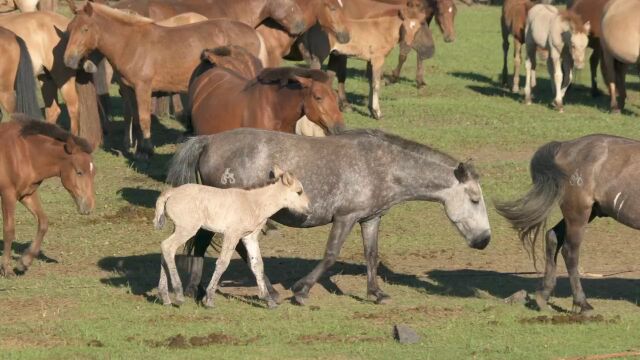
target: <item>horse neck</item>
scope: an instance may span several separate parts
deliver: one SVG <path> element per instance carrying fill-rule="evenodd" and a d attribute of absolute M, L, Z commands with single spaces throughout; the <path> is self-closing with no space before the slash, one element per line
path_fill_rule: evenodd
<path fill-rule="evenodd" d="M 251 4 L 246 6 L 253 9 L 259 8 L 260 10 L 254 17 L 249 25 L 255 27 L 256 27 L 265 20 L 271 16 L 268 5 L 269 0 L 248 0 Z M 250 14 L 247 11 L 246 14 Z"/>
<path fill-rule="evenodd" d="M 44 136 L 36 135 L 38 139 L 34 141 L 28 141 L 29 150 L 31 154 L 36 154 L 36 156 L 31 159 L 31 164 L 37 181 L 39 181 L 56 176 L 60 176 L 62 163 L 66 161 L 68 156 L 64 149 L 64 146 L 58 141 Z"/>
<path fill-rule="evenodd" d="M 248 195 L 249 198 L 256 215 L 261 218 L 268 218 L 286 206 L 285 201 L 284 192 L 288 191 L 281 181 L 282 180 L 278 180 L 274 183 L 260 188 L 248 190 Z"/>
<path fill-rule="evenodd" d="M 263 85 L 261 90 L 271 92 L 273 96 L 265 96 L 271 103 L 269 105 L 271 109 L 275 109 L 277 118 L 280 123 L 278 130 L 291 133 L 295 132 L 295 124 L 304 114 L 303 108 L 304 94 L 304 89 L 294 89 L 287 87 L 277 88 L 277 85 Z M 261 94 L 257 96 L 262 97 Z"/>
<path fill-rule="evenodd" d="M 116 69 L 128 65 L 130 59 L 123 59 L 123 52 L 133 33 L 138 37 L 145 27 L 137 26 L 140 24 L 131 24 L 116 20 L 111 19 L 104 15 L 98 13 L 94 15 L 96 19 L 96 23 L 99 28 L 101 33 L 99 37 L 97 49 L 103 54 Z"/>

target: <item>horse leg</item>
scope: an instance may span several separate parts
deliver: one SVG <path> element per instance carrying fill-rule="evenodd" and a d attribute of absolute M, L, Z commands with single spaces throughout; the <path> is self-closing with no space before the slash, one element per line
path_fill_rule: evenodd
<path fill-rule="evenodd" d="M 71 77 L 60 87 L 61 93 L 64 100 L 66 104 L 69 116 L 70 122 L 70 132 L 74 135 L 79 136 L 79 103 L 78 94 L 76 90 L 76 84 L 75 77 Z"/>
<path fill-rule="evenodd" d="M 377 272 L 379 263 L 378 254 L 378 240 L 379 226 L 381 219 L 379 216 L 370 220 L 360 223 L 361 227 L 365 258 L 367 263 L 367 295 L 375 298 L 375 302 L 378 304 L 385 304 L 390 302 L 390 297 L 382 291 L 379 287 L 377 279 Z"/>
<path fill-rule="evenodd" d="M 51 77 L 47 75 L 41 77 L 42 81 L 41 89 L 44 102 L 45 110 L 45 118 L 47 122 L 52 123 L 56 122 L 61 112 L 61 110 L 58 104 L 57 93 L 58 89 L 55 83 Z"/>
<path fill-rule="evenodd" d="M 519 93 L 520 72 L 521 60 L 522 62 L 521 48 L 522 44 L 518 40 L 514 38 L 514 71 L 513 80 L 512 93 Z"/>
<path fill-rule="evenodd" d="M 138 144 L 136 151 L 136 156 L 143 159 L 149 159 L 153 154 L 153 145 L 151 139 L 151 97 L 152 93 L 151 88 L 144 84 L 145 85 L 138 84 L 135 88 L 135 96 L 138 113 L 139 124 L 142 134 L 142 139 Z"/>
<path fill-rule="evenodd" d="M 217 259 L 214 273 L 206 291 L 206 295 L 203 301 L 203 306 L 210 308 L 214 306 L 214 296 L 218 286 L 221 277 L 228 266 L 234 249 L 240 240 L 240 236 L 238 234 L 230 233 L 224 235 L 222 247 L 218 259 Z"/>
<path fill-rule="evenodd" d="M 167 274 L 168 270 L 166 269 L 167 265 L 163 255 L 161 254 L 160 259 L 161 257 L 161 262 L 159 282 L 158 287 L 158 294 L 164 305 L 171 305 L 171 300 L 169 295 L 168 280 Z"/>
<path fill-rule="evenodd" d="M 601 68 L 603 77 L 607 85 L 609 91 L 610 99 L 610 111 L 613 113 L 619 113 L 620 111 L 617 101 L 616 76 L 615 60 L 607 50 L 601 46 L 602 58 L 602 64 Z"/>
<path fill-rule="evenodd" d="M 619 103 L 620 110 L 624 110 L 626 99 L 626 85 L 625 81 L 627 69 L 628 65 L 618 61 L 616 63 L 616 86 L 618 90 L 620 96 Z"/>
<path fill-rule="evenodd" d="M 603 94 L 598 88 L 597 79 L 597 69 L 600 59 L 602 55 L 601 46 L 597 40 L 593 47 L 593 51 L 590 60 L 591 82 L 591 93 L 592 97 L 597 97 Z"/>
<path fill-rule="evenodd" d="M 573 205 L 579 208 L 567 209 L 567 206 L 561 206 L 561 210 L 565 216 L 566 228 L 566 235 L 565 242 L 562 248 L 562 253 L 568 272 L 573 295 L 573 311 L 576 312 L 577 308 L 580 307 L 580 313 L 587 312 L 593 308 L 587 301 L 581 285 L 578 267 L 579 263 L 579 251 L 583 236 L 591 214 L 591 206 Z"/>
<path fill-rule="evenodd" d="M 323 260 L 308 274 L 293 285 L 291 289 L 294 293 L 295 300 L 299 305 L 304 305 L 304 299 L 308 298 L 308 295 L 311 288 L 319 279 L 326 270 L 334 264 L 347 237 L 354 225 L 356 220 L 352 218 L 341 217 L 334 220 L 325 251 Z"/>
<path fill-rule="evenodd" d="M 280 295 L 278 291 L 274 289 L 267 275 L 263 273 L 264 282 L 269 296 L 274 302 L 279 303 L 280 301 Z M 250 257 L 248 251 L 247 247 L 245 246 L 244 242 L 238 242 L 238 243 L 235 249 L 236 251 L 241 257 L 245 263 L 251 267 Z"/>
<path fill-rule="evenodd" d="M 399 55 L 397 67 L 393 71 L 389 79 L 388 83 L 396 83 L 399 79 L 402 67 L 407 59 L 408 55 L 412 49 L 410 45 L 403 40 L 400 44 L 399 51 Z"/>
<path fill-rule="evenodd" d="M 37 191 L 32 194 L 24 197 L 20 201 L 32 214 L 35 217 L 38 224 L 38 228 L 35 240 L 31 244 L 29 248 L 25 252 L 21 258 L 17 266 L 17 270 L 22 273 L 24 273 L 32 263 L 33 259 L 38 256 L 43 239 L 48 229 L 48 219 L 42 208 L 40 200 Z"/>
<path fill-rule="evenodd" d="M 427 85 L 426 84 L 424 78 L 424 62 L 427 58 L 422 58 L 420 54 L 417 54 L 416 59 L 417 62 L 416 67 L 416 85 L 418 89 L 420 89 Z"/>
<path fill-rule="evenodd" d="M 563 104 L 562 100 L 563 92 L 561 88 L 563 78 L 560 55 L 552 51 L 551 52 L 548 63 L 549 68 L 552 79 L 553 79 L 552 84 L 555 97 L 552 105 L 561 113 L 563 112 Z"/>
<path fill-rule="evenodd" d="M 166 265 L 166 269 L 169 273 L 172 285 L 175 295 L 175 304 L 179 306 L 184 302 L 184 297 L 182 283 L 179 276 L 175 262 L 175 256 L 177 249 L 190 239 L 190 238 L 196 234 L 199 227 L 194 229 L 190 228 L 187 228 L 176 225 L 174 233 L 162 242 L 161 245 L 162 256 Z M 163 297 L 163 301 L 166 305 L 171 303 L 165 302 Z M 159 289 L 161 284 L 159 283 Z"/>
<path fill-rule="evenodd" d="M 501 18 L 501 25 L 502 43 L 503 57 L 502 80 L 502 86 L 506 88 L 508 85 L 508 68 L 507 70 L 508 62 L 509 38 L 509 31 L 505 23 L 504 15 Z M 516 41 L 514 37 L 514 42 Z M 514 76 L 515 79 L 515 73 Z"/>
<path fill-rule="evenodd" d="M 532 99 L 531 90 L 535 81 L 535 69 L 537 64 L 535 44 L 530 45 L 527 41 L 526 46 L 525 74 L 525 87 L 524 91 L 525 97 L 524 103 L 528 105 L 532 104 Z"/>
<path fill-rule="evenodd" d="M 374 119 L 378 120 L 382 119 L 382 114 L 379 103 L 379 97 L 380 85 L 382 77 L 382 73 L 384 61 L 384 57 L 379 58 L 375 58 L 370 61 L 372 72 L 370 82 L 369 109 Z"/>
<path fill-rule="evenodd" d="M 550 230 L 547 232 L 545 240 L 546 241 L 545 250 L 545 268 L 544 277 L 540 288 L 536 293 L 536 302 L 540 310 L 545 310 L 550 296 L 556 285 L 557 254 L 558 244 L 563 244 L 565 236 L 566 228 L 564 218 Z"/>
<path fill-rule="evenodd" d="M 0 269 L 0 276 L 9 276 L 11 273 L 11 268 L 10 264 L 11 260 L 12 244 L 15 238 L 15 207 L 17 200 L 14 193 L 3 193 L 2 196 L 3 229 L 4 253 L 3 251 L 2 266 Z"/>
<path fill-rule="evenodd" d="M 331 54 L 329 58 L 328 68 L 336 73 L 336 76 L 338 80 L 338 97 L 340 110 L 344 112 L 351 110 L 351 106 L 346 97 L 345 84 L 347 72 L 347 57 L 343 55 Z"/>
<path fill-rule="evenodd" d="M 259 247 L 259 236 L 263 226 L 260 226 L 257 231 L 241 239 L 249 255 L 249 261 L 251 269 L 256 279 L 259 291 L 259 297 L 267 302 L 268 309 L 277 307 L 277 302 L 273 299 L 269 293 L 264 280 L 265 279 L 264 266 Z"/>

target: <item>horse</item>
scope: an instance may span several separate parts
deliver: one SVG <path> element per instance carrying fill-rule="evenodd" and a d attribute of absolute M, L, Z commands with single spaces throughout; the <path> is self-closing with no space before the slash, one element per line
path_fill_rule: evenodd
<path fill-rule="evenodd" d="M 23 113 L 33 118 L 41 118 L 42 116 L 37 100 L 36 93 L 36 86 L 31 57 L 24 41 L 12 32 L 6 29 L 0 27 L 0 51 L 3 55 L 3 60 L 0 64 L 0 105 L 7 113 Z"/>
<path fill-rule="evenodd" d="M 303 11 L 303 15 L 306 26 L 303 30 L 303 34 L 313 27 L 322 31 L 333 34 L 338 42 L 344 44 L 348 43 L 350 39 L 348 24 L 342 4 L 342 0 L 296 0 Z M 299 35 L 292 35 L 273 20 L 268 20 L 260 24 L 256 29 L 263 37 L 267 45 L 269 56 L 269 62 L 264 66 L 274 67 L 280 65 L 283 58 L 290 53 L 294 44 L 300 37 Z"/>
<path fill-rule="evenodd" d="M 63 32 L 67 27 L 69 20 L 60 14 L 42 11 L 19 14 L 12 14 L 0 16 L 0 26 L 12 31 L 25 42 L 33 63 L 33 72 L 41 82 L 41 90 L 45 108 L 45 117 L 47 122 L 55 123 L 61 112 L 58 99 L 58 90 L 59 90 L 68 110 L 70 122 L 70 130 L 72 134 L 78 136 L 82 123 L 92 123 L 98 121 L 97 102 L 95 97 L 79 95 L 76 85 L 76 79 L 77 71 L 64 66 L 63 56 L 67 42 Z M 87 109 L 92 109 L 95 111 L 80 113 L 80 107 Z"/>
<path fill-rule="evenodd" d="M 640 17 L 640 5 L 637 1 L 619 0 L 611 0 L 605 7 L 601 25 L 603 59 L 605 80 L 607 83 L 611 99 L 610 106 L 611 111 L 615 113 L 624 108 L 626 97 L 625 77 L 628 65 L 638 64 L 640 70 Z M 617 101 L 617 95 L 620 95 L 620 102 Z"/>
<path fill-rule="evenodd" d="M 578 70 L 584 67 L 585 50 L 588 43 L 588 36 L 590 28 L 590 22 L 583 22 L 580 16 L 571 11 L 560 11 L 552 5 L 538 4 L 530 8 L 527 17 L 527 22 L 525 30 L 525 40 L 527 57 L 525 63 L 526 74 L 525 93 L 525 104 L 532 104 L 531 88 L 535 86 L 536 52 L 537 48 L 545 48 L 549 53 L 547 64 L 555 97 L 552 104 L 559 112 L 563 112 L 563 97 L 572 80 L 574 65 Z"/>
<path fill-rule="evenodd" d="M 53 124 L 27 118 L 23 115 L 15 115 L 13 121 L 0 124 L 0 196 L 2 200 L 2 207 L 4 250 L 0 275 L 7 276 L 11 273 L 11 261 L 12 243 L 15 239 L 15 212 L 16 204 L 19 200 L 34 216 L 38 223 L 36 238 L 22 256 L 16 268 L 18 273 L 24 273 L 38 254 L 44 237 L 48 229 L 48 221 L 41 204 L 38 193 L 38 187 L 46 179 L 53 177 L 60 177 L 63 186 L 73 198 L 80 214 L 89 214 L 95 206 L 94 181 L 96 171 L 91 154 L 93 149 L 86 140 L 75 136 Z"/>
<path fill-rule="evenodd" d="M 167 190 L 160 195 L 156 201 L 154 224 L 157 229 L 161 229 L 165 221 L 165 211 L 175 224 L 174 234 L 162 242 L 162 256 L 161 273 L 158 287 L 159 293 L 164 305 L 171 305 L 168 290 L 165 266 L 168 270 L 176 297 L 176 305 L 182 304 L 184 300 L 181 281 L 176 268 L 175 255 L 178 248 L 183 245 L 202 228 L 224 234 L 220 254 L 217 260 L 215 270 L 206 292 L 206 297 L 202 300 L 204 307 L 214 307 L 214 297 L 220 279 L 229 263 L 234 250 L 241 238 L 251 258 L 251 268 L 256 278 L 259 290 L 259 297 L 267 302 L 268 308 L 276 308 L 277 301 L 269 294 L 265 281 L 264 269 L 259 247 L 258 238 L 269 217 L 284 208 L 296 213 L 304 215 L 309 211 L 309 198 L 304 191 L 303 186 L 291 173 L 283 171 L 276 165 L 271 172 L 274 179 L 265 185 L 249 189 L 228 188 L 222 189 L 196 184 L 187 184 Z"/>
<path fill-rule="evenodd" d="M 601 38 L 601 20 L 605 5 L 610 1 L 608 0 L 577 0 L 574 2 L 567 5 L 567 9 L 571 10 L 580 16 L 585 21 L 589 21 L 590 23 L 589 41 L 588 46 L 593 50 L 590 59 L 591 83 L 591 93 L 594 98 L 602 94 L 598 88 L 597 81 L 597 68 L 602 55 L 600 40 Z"/>
<path fill-rule="evenodd" d="M 573 312 L 589 312 L 593 307 L 588 303 L 580 282 L 579 265 L 579 250 L 587 224 L 597 217 L 610 217 L 619 222 L 635 229 L 640 229 L 640 216 L 637 205 L 639 200 L 634 185 L 640 167 L 637 163 L 629 160 L 640 154 L 640 142 L 622 137 L 595 134 L 562 142 L 554 141 L 540 147 L 532 157 L 531 166 L 532 188 L 520 199 L 496 204 L 497 212 L 507 219 L 518 232 L 520 239 L 532 255 L 535 263 L 535 246 L 540 233 L 545 231 L 546 221 L 555 204 L 559 204 L 563 218 L 545 235 L 545 267 L 544 278 L 535 298 L 539 307 L 544 310 L 556 283 L 556 272 L 557 254 L 561 250 L 569 275 L 573 297 Z"/>
<path fill-rule="evenodd" d="M 292 288 L 297 302 L 302 305 L 311 288 L 328 268 L 334 264 L 347 236 L 356 223 L 360 223 L 367 265 L 367 293 L 379 303 L 386 303 L 390 297 L 379 288 L 377 280 L 378 252 L 378 229 L 383 215 L 394 205 L 411 200 L 424 200 L 442 203 L 446 214 L 472 248 L 483 249 L 489 244 L 491 232 L 477 172 L 470 163 L 462 163 L 446 154 L 419 143 L 377 130 L 350 130 L 334 136 L 322 137 L 307 137 L 257 129 L 243 128 L 212 135 L 191 138 L 181 145 L 171 161 L 167 181 L 175 186 L 195 182 L 197 172 L 204 185 L 219 187 L 250 187 L 264 182 L 273 162 L 295 174 L 302 183 L 311 201 L 309 214 L 303 217 L 283 210 L 271 218 L 287 226 L 303 228 L 332 224 L 324 258 L 306 277 L 298 281 Z M 203 256 L 211 236 L 197 236 L 195 244 L 196 255 Z M 271 295 L 275 300 L 279 296 L 265 277 Z M 236 249 L 246 259 L 246 250 L 240 244 Z"/>
<path fill-rule="evenodd" d="M 261 69 L 259 60 L 241 48 L 237 47 L 224 47 L 205 51 L 203 62 L 216 65 L 194 77 L 189 89 L 190 118 L 195 134 L 199 135 L 212 134 L 241 127 L 250 127 L 294 133 L 297 121 L 304 116 L 318 125 L 327 133 L 334 134 L 344 130 L 344 120 L 338 107 L 336 95 L 332 88 L 333 78 L 322 71 L 290 67 Z"/>
<path fill-rule="evenodd" d="M 503 3 L 501 19 L 501 27 L 503 55 L 502 84 L 503 87 L 508 87 L 508 80 L 507 59 L 509 47 L 509 36 L 513 36 L 514 48 L 514 70 L 512 86 L 512 92 L 516 93 L 519 92 L 520 72 L 520 67 L 522 60 L 521 49 L 522 45 L 525 41 L 525 28 L 528 11 L 535 5 L 531 0 L 505 0 Z"/>
<path fill-rule="evenodd" d="M 91 51 L 96 50 L 102 53 L 120 75 L 123 83 L 128 86 L 125 90 L 131 97 L 135 93 L 138 119 L 142 135 L 136 150 L 136 155 L 144 160 L 152 155 L 150 104 L 152 92 L 162 92 L 173 93 L 186 92 L 191 74 L 199 63 L 202 49 L 226 45 L 232 43 L 246 48 L 258 57 L 264 59 L 266 52 L 262 39 L 252 27 L 240 22 L 224 19 L 216 19 L 178 27 L 166 27 L 154 24 L 152 20 L 141 16 L 128 14 L 104 5 L 88 2 L 82 9 L 78 11 L 68 27 L 69 41 L 64 56 L 64 63 L 71 68 L 77 68 L 79 60 L 87 56 Z"/>
<path fill-rule="evenodd" d="M 428 0 L 423 3 L 424 10 L 426 15 L 426 24 L 422 25 L 416 34 L 413 42 L 407 43 L 403 38 L 400 44 L 400 49 L 399 53 L 398 64 L 389 78 L 390 83 L 398 82 L 403 65 L 406 61 L 408 55 L 413 48 L 417 52 L 416 83 L 417 88 L 425 87 L 424 76 L 424 60 L 431 58 L 434 54 L 434 44 L 431 31 L 429 27 L 434 17 L 443 36 L 445 42 L 450 43 L 454 41 L 456 36 L 454 24 L 457 12 L 457 8 L 453 0 Z"/>

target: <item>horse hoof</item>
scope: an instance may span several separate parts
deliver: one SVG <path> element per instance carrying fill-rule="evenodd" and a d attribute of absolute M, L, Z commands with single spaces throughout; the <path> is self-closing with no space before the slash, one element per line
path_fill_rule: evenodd
<path fill-rule="evenodd" d="M 270 292 L 269 295 L 273 301 L 277 304 L 278 304 L 282 303 L 282 299 L 277 291 L 273 290 L 273 292 Z"/>
<path fill-rule="evenodd" d="M 376 120 L 381 120 L 383 116 L 381 112 L 379 111 L 372 110 L 371 112 L 371 116 Z"/>
<path fill-rule="evenodd" d="M 184 304 L 185 300 L 184 296 L 180 295 L 181 296 L 176 296 L 176 297 L 173 303 L 174 303 L 174 305 L 178 307 Z"/>
<path fill-rule="evenodd" d="M 514 93 L 519 93 L 520 90 L 519 87 L 513 86 L 511 90 L 513 94 Z"/>
<path fill-rule="evenodd" d="M 271 299 L 269 300 L 267 300 L 266 304 L 268 309 L 276 309 L 278 306 L 277 302 L 275 300 Z"/>
<path fill-rule="evenodd" d="M 351 112 L 353 111 L 352 107 L 350 103 L 342 103 L 338 105 L 341 112 Z"/>
<path fill-rule="evenodd" d="M 541 293 L 538 292 L 537 291 L 535 300 L 539 311 L 544 311 L 548 310 L 547 301 Z"/>
<path fill-rule="evenodd" d="M 296 294 L 292 299 L 294 305 L 305 306 L 306 304 L 305 300 L 306 302 L 305 296 Z"/>
<path fill-rule="evenodd" d="M 530 99 L 525 99 L 524 104 L 526 105 L 530 105 L 532 104 L 532 100 Z"/>
<path fill-rule="evenodd" d="M 398 82 L 398 77 L 394 76 L 396 75 L 392 75 L 385 78 L 385 85 L 387 85 L 394 84 Z"/>
<path fill-rule="evenodd" d="M 392 303 L 392 301 L 391 297 L 385 294 L 384 294 L 377 296 L 375 303 L 379 305 L 388 305 Z"/>
<path fill-rule="evenodd" d="M 202 305 L 206 308 L 214 308 L 214 302 L 212 298 L 206 297 L 205 297 L 202 302 Z"/>

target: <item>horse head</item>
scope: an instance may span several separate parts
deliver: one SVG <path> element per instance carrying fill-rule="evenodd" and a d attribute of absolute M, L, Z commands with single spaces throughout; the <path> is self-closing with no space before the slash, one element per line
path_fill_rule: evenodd
<path fill-rule="evenodd" d="M 457 9 L 455 4 L 453 0 L 436 0 L 436 20 L 444 37 L 445 42 L 453 42 L 455 39 L 455 30 L 454 25 L 455 17 L 457 13 Z"/>
<path fill-rule="evenodd" d="M 98 28 L 93 18 L 94 12 L 92 2 L 88 2 L 82 9 L 74 11 L 76 15 L 72 21 L 68 24 L 67 31 L 69 38 L 64 54 L 64 61 L 65 65 L 73 69 L 77 69 L 80 61 L 96 48 L 97 48 L 99 39 L 99 33 Z"/>
<path fill-rule="evenodd" d="M 61 168 L 60 178 L 63 186 L 71 195 L 76 203 L 79 213 L 85 215 L 90 213 L 95 208 L 94 180 L 96 169 L 89 151 L 88 144 L 78 143 L 78 139 L 73 136 L 69 136 L 64 146 L 64 151 L 66 156 Z"/>
<path fill-rule="evenodd" d="M 338 105 L 338 99 L 336 94 L 332 87 L 333 79 L 332 72 L 329 76 L 317 70 L 313 71 L 321 73 L 325 76 L 320 76 L 314 79 L 313 77 L 294 76 L 293 80 L 297 82 L 302 86 L 304 94 L 303 107 L 304 112 L 308 119 L 321 127 L 328 134 L 336 134 L 342 132 L 345 128 L 343 116 Z"/>
<path fill-rule="evenodd" d="M 266 2 L 266 9 L 269 14 L 269 17 L 284 27 L 286 31 L 293 35 L 297 35 L 303 32 L 307 29 L 307 24 L 305 24 L 303 11 L 295 0 L 272 0 Z"/>
<path fill-rule="evenodd" d="M 344 10 L 342 0 L 320 0 L 319 3 L 320 8 L 316 11 L 318 22 L 323 29 L 334 34 L 338 42 L 344 44 L 350 42 L 350 36 L 348 22 Z"/>

